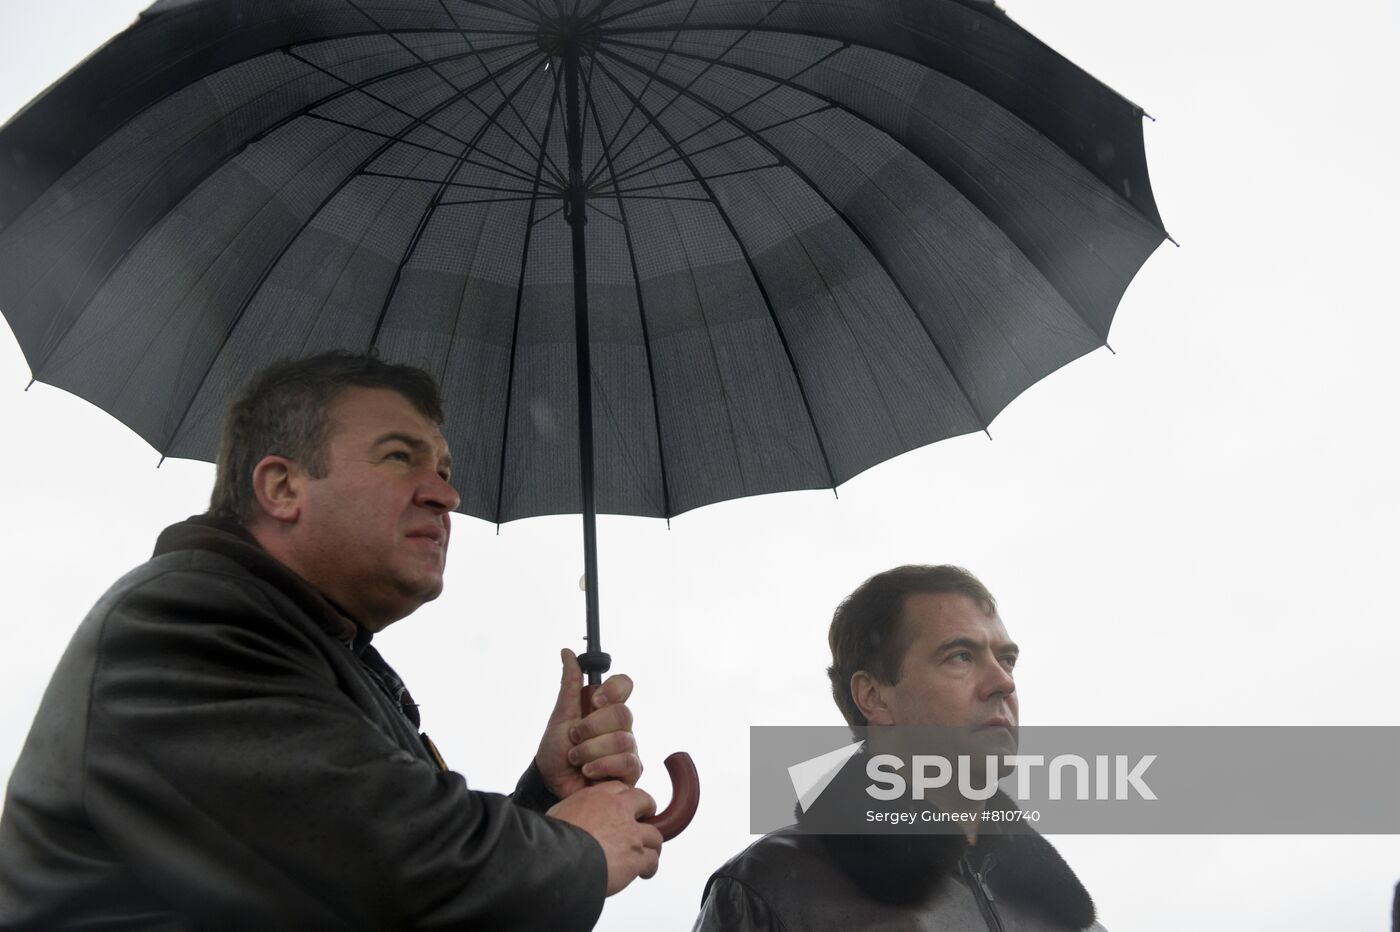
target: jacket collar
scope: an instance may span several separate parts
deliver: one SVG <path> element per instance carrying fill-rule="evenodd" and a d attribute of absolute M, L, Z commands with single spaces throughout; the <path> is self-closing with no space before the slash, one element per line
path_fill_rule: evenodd
<path fill-rule="evenodd" d="M 883 903 L 915 905 L 927 898 L 951 875 L 958 875 L 963 858 L 981 875 L 996 897 L 1036 914 L 1053 924 L 1076 930 L 1092 926 L 1097 912 L 1087 891 L 1053 846 L 1023 823 L 987 823 L 972 846 L 961 833 L 943 834 L 912 832 L 892 834 L 817 834 L 817 839 L 840 869 L 868 896 Z M 820 800 L 836 802 L 864 785 L 865 757 L 862 753 L 849 762 Z M 810 813 L 797 811 L 799 829 L 812 834 L 819 814 L 815 805 Z M 1016 810 L 1015 802 L 1000 791 L 988 801 L 987 809 Z M 988 831 L 995 824 L 1019 825 L 1015 830 Z"/>
<path fill-rule="evenodd" d="M 257 577 L 270 583 L 290 598 L 325 631 L 350 646 L 358 654 L 363 654 L 369 646 L 373 634 L 352 620 L 348 615 L 300 576 L 268 554 L 239 521 L 203 513 L 166 528 L 158 537 L 153 556 L 185 550 L 196 550 L 216 553 L 234 561 Z"/>

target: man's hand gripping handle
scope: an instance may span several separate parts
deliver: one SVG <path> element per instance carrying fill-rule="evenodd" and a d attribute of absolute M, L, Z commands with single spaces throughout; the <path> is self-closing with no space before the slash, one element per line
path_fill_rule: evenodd
<path fill-rule="evenodd" d="M 663 761 L 672 781 L 672 794 L 670 803 L 665 809 L 655 815 L 639 820 L 657 828 L 664 840 L 668 841 L 681 833 L 691 822 L 697 810 L 699 801 L 699 788 L 698 773 L 689 754 L 685 752 L 674 752 Z M 592 700 L 594 691 L 600 687 L 596 685 L 583 685 L 581 692 L 581 713 L 586 717 L 593 709 Z"/>

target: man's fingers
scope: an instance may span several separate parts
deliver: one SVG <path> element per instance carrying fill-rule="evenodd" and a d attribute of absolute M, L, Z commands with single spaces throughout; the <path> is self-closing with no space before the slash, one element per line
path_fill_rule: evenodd
<path fill-rule="evenodd" d="M 583 682 L 583 674 L 576 655 L 570 648 L 563 648 L 560 653 L 562 666 L 561 687 L 571 687 L 576 690 L 581 689 Z"/>
<path fill-rule="evenodd" d="M 593 762 L 598 762 L 612 756 L 629 754 L 636 755 L 638 749 L 635 737 L 629 732 L 612 732 L 574 745 L 568 752 L 568 760 L 571 765 L 581 768 Z M 600 779 L 601 776 L 588 771 L 585 775 L 592 779 Z"/>
<path fill-rule="evenodd" d="M 630 796 L 629 801 L 632 805 L 634 818 L 639 819 L 645 818 L 655 814 L 656 808 L 655 800 L 645 791 L 633 787 L 628 789 Z M 659 850 L 661 842 L 660 832 L 652 826 L 644 826 L 649 830 L 649 834 L 655 834 L 657 851 Z"/>
<path fill-rule="evenodd" d="M 633 692 L 634 684 L 631 678 L 625 674 L 616 674 L 607 678 L 593 697 L 593 705 L 596 710 L 609 705 L 626 702 Z"/>
<path fill-rule="evenodd" d="M 560 653 L 562 668 L 559 693 L 556 700 L 556 705 L 551 716 L 552 722 L 574 717 L 578 714 L 580 693 L 583 683 L 583 674 L 576 656 L 572 650 L 565 648 Z"/>
<path fill-rule="evenodd" d="M 630 733 L 633 723 L 633 716 L 630 708 L 622 704 L 606 706 L 591 713 L 576 724 L 570 731 L 570 738 L 576 745 L 610 733 Z"/>
<path fill-rule="evenodd" d="M 585 778 L 592 781 L 616 780 L 628 785 L 635 785 L 642 775 L 643 766 L 639 756 L 634 753 L 620 753 L 603 757 L 589 762 L 580 768 Z"/>
<path fill-rule="evenodd" d="M 660 831 L 653 826 L 647 825 L 640 825 L 641 832 L 643 864 L 637 875 L 643 879 L 649 879 L 657 873 L 659 868 L 659 862 L 663 841 Z"/>
<path fill-rule="evenodd" d="M 548 815 L 572 823 L 589 832 L 601 844 L 607 863 L 607 895 L 611 896 L 623 889 L 637 877 L 651 878 L 659 869 L 659 856 L 663 841 L 659 830 L 638 820 L 654 814 L 655 802 L 647 793 L 615 781 L 608 781 L 583 788 L 550 808 Z"/>

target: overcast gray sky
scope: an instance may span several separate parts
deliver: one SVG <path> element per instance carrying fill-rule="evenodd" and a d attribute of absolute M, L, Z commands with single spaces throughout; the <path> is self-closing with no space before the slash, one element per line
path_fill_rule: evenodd
<path fill-rule="evenodd" d="M 825 685 L 825 630 L 834 604 L 870 573 L 903 562 L 959 562 L 980 575 L 998 596 L 1007 627 L 1024 649 L 1018 679 L 1025 725 L 1120 724 L 1400 725 L 1393 684 L 1400 641 L 1396 602 L 1398 433 L 1400 305 L 1395 296 L 1400 149 L 1392 99 L 1400 84 L 1400 3 L 1363 0 L 1330 11 L 1294 0 L 1225 4 L 1200 0 L 1006 0 L 1011 17 L 1158 118 L 1145 129 L 1154 189 L 1167 227 L 1183 247 L 1162 246 L 1127 292 L 1105 349 L 1031 387 L 982 434 L 940 443 L 874 468 L 832 494 L 793 493 L 708 506 L 672 521 L 601 518 L 601 596 L 606 647 L 639 684 L 633 704 L 651 792 L 666 798 L 661 757 L 681 747 L 696 757 L 705 790 L 697 824 L 664 850 L 661 873 L 608 902 L 601 930 L 688 929 L 707 873 L 747 843 L 748 726 L 838 722 Z M 0 547 L 8 646 L 0 655 L 0 775 L 10 770 L 50 672 L 79 619 L 113 579 L 145 558 L 160 527 L 203 509 L 213 467 L 159 458 L 141 439 L 85 402 L 42 384 L 24 392 L 30 373 L 8 329 L 0 326 Z M 424 705 L 425 728 L 476 788 L 508 790 L 532 753 L 555 690 L 558 646 L 582 643 L 578 518 L 534 518 L 501 528 L 458 518 L 445 597 L 384 633 L 379 643 Z M 1400 867 L 1400 837 L 1058 836 L 1053 840 L 1091 891 L 1110 930 L 1385 928 Z M 124 0 L 0 0 L 0 119 L 12 113 L 128 22 L 146 4 Z"/>

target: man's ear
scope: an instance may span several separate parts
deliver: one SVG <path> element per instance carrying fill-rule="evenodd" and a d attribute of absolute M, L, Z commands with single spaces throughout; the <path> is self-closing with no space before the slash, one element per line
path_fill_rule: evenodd
<path fill-rule="evenodd" d="M 849 686 L 853 700 L 869 724 L 874 725 L 895 725 L 892 713 L 887 704 L 884 685 L 864 670 L 853 673 Z"/>
<path fill-rule="evenodd" d="M 300 516 L 307 475 L 294 461 L 279 455 L 269 455 L 260 460 L 253 470 L 252 481 L 253 491 L 262 512 L 272 520 L 288 524 L 295 523 Z"/>

